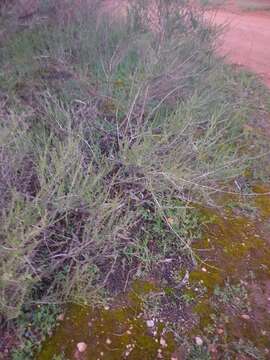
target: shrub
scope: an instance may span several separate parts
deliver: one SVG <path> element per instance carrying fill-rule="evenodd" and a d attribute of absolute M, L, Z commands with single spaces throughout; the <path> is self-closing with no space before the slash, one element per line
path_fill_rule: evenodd
<path fill-rule="evenodd" d="M 182 2 L 156 0 L 155 2 L 130 5 L 122 19 L 110 18 L 97 7 L 97 13 L 85 10 L 61 21 L 38 22 L 25 30 L 14 34 L 6 41 L 0 60 L 5 72 L 0 79 L 5 92 L 1 113 L 0 164 L 1 182 L 0 192 L 1 202 L 0 235 L 1 247 L 1 289 L 0 312 L 8 319 L 16 318 L 24 304 L 69 300 L 86 301 L 106 290 L 121 290 L 121 282 L 113 280 L 120 276 L 126 281 L 128 271 L 135 268 L 135 273 L 149 271 L 153 265 L 168 257 L 193 256 L 191 246 L 198 227 L 197 221 L 193 221 L 189 207 L 191 203 L 211 204 L 213 192 L 221 191 L 227 181 L 242 172 L 247 160 L 240 150 L 245 137 L 242 127 L 251 112 L 246 88 L 254 86 L 251 79 L 243 74 L 239 82 L 230 69 L 213 55 L 216 31 L 207 27 L 201 15 Z M 159 231 L 153 231 L 158 223 Z M 153 17 L 148 20 L 149 10 Z M 169 221 L 173 213 L 175 220 Z"/>

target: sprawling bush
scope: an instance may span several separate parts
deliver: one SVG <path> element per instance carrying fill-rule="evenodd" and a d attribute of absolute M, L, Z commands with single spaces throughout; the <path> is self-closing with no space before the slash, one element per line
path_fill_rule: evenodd
<path fill-rule="evenodd" d="M 1 283 L 0 311 L 7 319 L 16 318 L 24 305 L 39 301 L 88 300 L 105 290 L 118 291 L 133 276 L 147 272 L 156 264 L 168 257 L 178 259 L 185 255 L 195 260 L 190 247 L 198 226 L 188 207 L 192 203 L 210 204 L 212 195 L 243 170 L 246 160 L 241 148 L 244 138 L 243 125 L 250 113 L 248 93 L 253 81 L 244 75 L 236 77 L 214 54 L 215 31 L 206 26 L 200 13 L 181 1 L 173 0 L 130 3 L 108 15 L 105 6 L 68 7 L 65 13 L 60 13 L 54 2 L 43 4 L 28 24 L 8 36 L 0 54 L 1 68 L 0 175 L 0 201 Z"/>

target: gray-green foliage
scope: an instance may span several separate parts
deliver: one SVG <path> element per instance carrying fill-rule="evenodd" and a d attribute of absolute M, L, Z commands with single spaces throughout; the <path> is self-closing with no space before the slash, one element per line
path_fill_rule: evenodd
<path fill-rule="evenodd" d="M 205 347 L 201 346 L 193 346 L 193 347 L 190 352 L 188 356 L 188 360 L 209 360 L 211 359 L 211 355 L 207 349 Z"/>
<path fill-rule="evenodd" d="M 17 318 L 23 303 L 34 302 L 40 298 L 58 301 L 71 299 L 84 300 L 94 297 L 108 285 L 115 271 L 127 271 L 125 263 L 132 263 L 140 268 L 140 261 L 148 270 L 157 259 L 170 255 L 191 254 L 191 244 L 197 224 L 189 220 L 190 212 L 176 212 L 175 227 L 168 220 L 177 200 L 182 207 L 191 202 L 209 203 L 213 192 L 221 188 L 220 180 L 230 179 L 242 171 L 246 160 L 239 152 L 244 136 L 242 126 L 249 116 L 250 110 L 246 89 L 254 84 L 244 76 L 239 80 L 213 54 L 214 32 L 207 27 L 198 13 L 191 12 L 176 1 L 157 1 L 155 16 L 152 24 L 146 21 L 147 5 L 130 7 L 128 12 L 121 20 L 85 10 L 67 19 L 39 23 L 19 33 L 13 34 L 6 42 L 1 55 L 1 65 L 5 70 L 0 79 L 6 96 L 1 111 L 1 160 L 0 171 L 3 185 L 0 189 L 1 292 L 0 311 L 8 318 Z M 149 209 L 151 227 L 143 226 L 144 214 Z M 157 230 L 150 235 L 148 229 L 161 229 L 161 237 Z"/>

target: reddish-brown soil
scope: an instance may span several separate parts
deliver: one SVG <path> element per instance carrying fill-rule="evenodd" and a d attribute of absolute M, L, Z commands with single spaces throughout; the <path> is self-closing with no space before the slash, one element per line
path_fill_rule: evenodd
<path fill-rule="evenodd" d="M 226 55 L 228 60 L 235 64 L 243 66 L 261 76 L 266 85 L 270 86 L 270 11 L 244 11 L 236 7 L 233 2 L 230 2 L 228 6 L 207 12 L 207 16 L 214 24 L 221 25 L 225 25 L 225 30 L 221 38 L 218 50 L 222 55 Z M 270 1 L 268 0 L 268 5 L 270 5 Z"/>

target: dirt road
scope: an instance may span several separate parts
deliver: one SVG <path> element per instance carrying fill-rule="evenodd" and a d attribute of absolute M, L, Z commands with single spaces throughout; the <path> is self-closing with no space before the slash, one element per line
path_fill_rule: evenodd
<path fill-rule="evenodd" d="M 221 25 L 226 24 L 226 28 L 224 33 L 222 36 L 219 50 L 222 55 L 226 55 L 229 61 L 235 64 L 242 65 L 261 76 L 266 84 L 270 87 L 270 12 L 232 12 L 228 9 L 219 9 L 217 10 L 208 12 L 207 17 L 216 24 Z"/>

